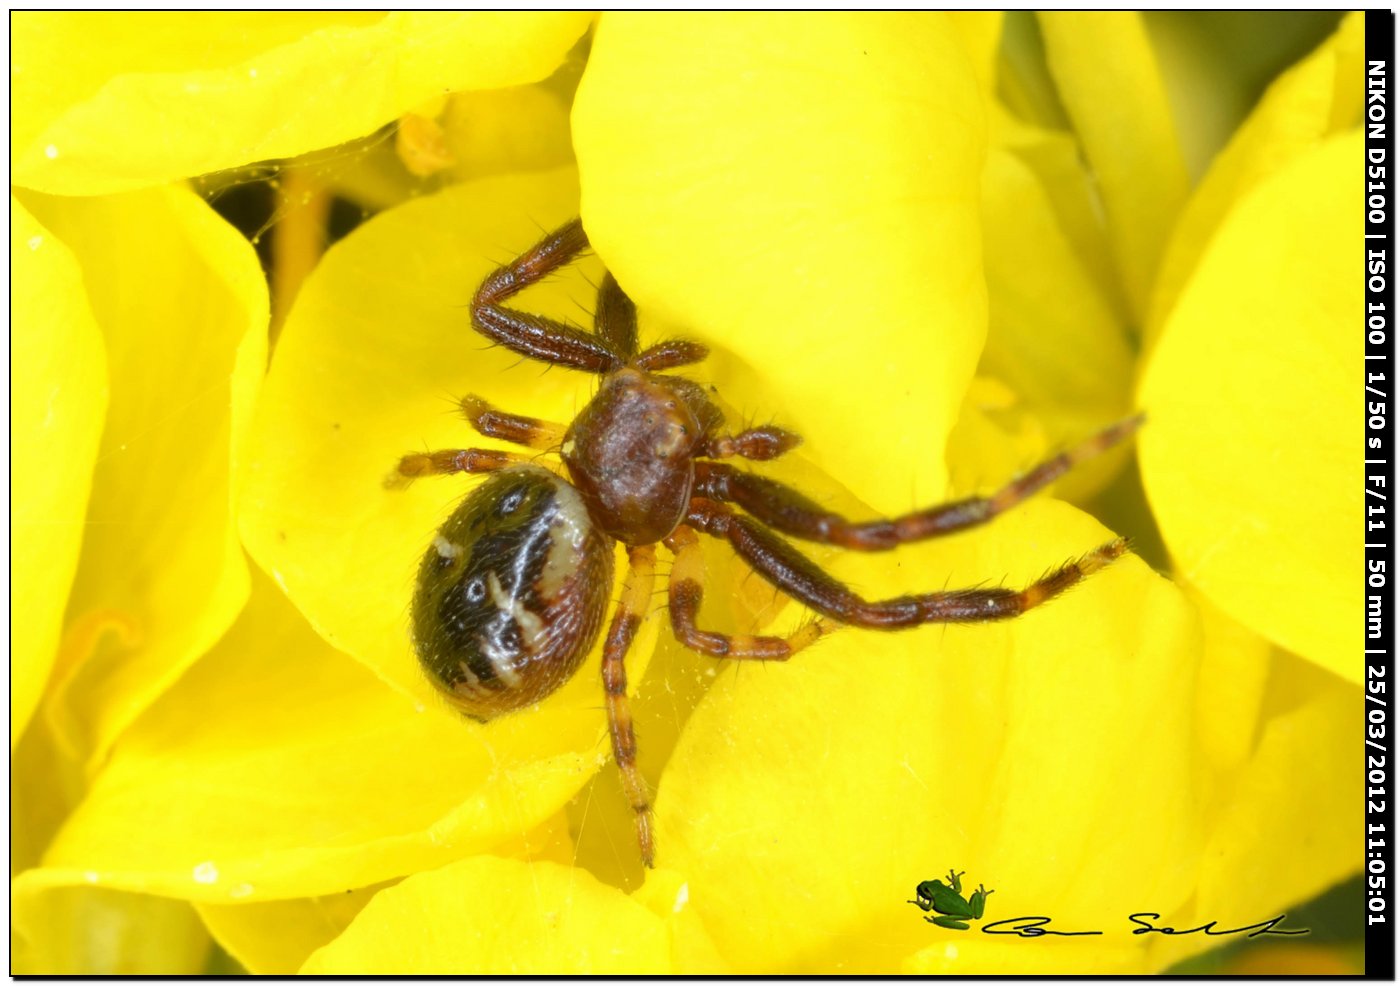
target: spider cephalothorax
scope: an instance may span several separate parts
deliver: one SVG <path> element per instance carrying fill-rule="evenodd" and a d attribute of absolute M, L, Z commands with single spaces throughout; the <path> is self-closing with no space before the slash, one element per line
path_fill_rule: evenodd
<path fill-rule="evenodd" d="M 473 395 L 460 402 L 466 417 L 479 433 L 561 456 L 570 481 L 513 453 L 482 449 L 455 449 L 403 456 L 398 468 L 402 478 L 457 472 L 493 472 L 438 531 L 420 566 L 412 610 L 414 649 L 432 679 L 462 711 L 480 720 L 533 704 L 554 691 L 576 671 L 602 629 L 613 584 L 613 541 L 627 545 L 630 569 L 604 644 L 602 674 L 613 748 L 636 819 L 643 861 L 651 866 L 653 855 L 649 799 L 638 769 L 623 660 L 650 601 L 657 542 L 673 552 L 668 610 L 679 641 L 706 655 L 751 660 L 785 660 L 840 624 L 892 630 L 934 622 L 978 622 L 1011 618 L 1073 586 L 1126 551 L 1125 541 L 1115 539 L 1021 590 L 994 588 L 942 591 L 870 602 L 833 578 L 775 532 L 858 550 L 878 551 L 984 524 L 1082 461 L 1129 436 L 1141 419 L 1124 421 L 1030 471 L 989 497 L 971 497 L 890 519 L 854 522 L 825 509 L 791 488 L 714 459 L 772 460 L 800 443 L 796 434 L 772 426 L 725 433 L 724 416 L 697 383 L 662 372 L 698 362 L 708 351 L 696 343 L 671 339 L 639 351 L 635 307 L 609 274 L 600 285 L 593 332 L 503 307 L 502 302 L 569 262 L 589 245 L 581 223 L 575 219 L 484 280 L 472 303 L 473 326 L 484 336 L 526 357 L 601 375 L 598 393 L 567 427 L 500 412 Z M 700 629 L 696 622 L 703 592 L 698 532 L 723 539 L 765 580 L 823 616 L 785 637 L 732 635 Z"/>

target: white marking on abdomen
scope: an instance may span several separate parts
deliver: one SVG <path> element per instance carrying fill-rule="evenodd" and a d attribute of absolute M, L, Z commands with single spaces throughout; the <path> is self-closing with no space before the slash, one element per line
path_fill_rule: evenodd
<path fill-rule="evenodd" d="M 448 541 L 439 534 L 433 539 L 433 546 L 442 559 L 454 561 L 461 557 L 463 550 L 462 546 Z"/>
<path fill-rule="evenodd" d="M 488 572 L 487 577 L 487 588 L 492 601 L 500 612 L 505 613 L 520 629 L 526 651 L 532 655 L 537 654 L 544 637 L 544 625 L 540 617 L 526 608 L 521 600 L 506 592 L 495 572 Z M 518 687 L 521 679 L 511 665 L 511 655 L 503 651 L 487 638 L 481 638 L 482 651 L 500 678 L 511 688 Z"/>
<path fill-rule="evenodd" d="M 565 582 L 576 573 L 578 557 L 581 553 L 592 523 L 582 498 L 572 486 L 560 481 L 556 485 L 556 511 L 549 529 L 550 545 L 536 587 L 538 595 L 552 603 L 559 595 Z"/>

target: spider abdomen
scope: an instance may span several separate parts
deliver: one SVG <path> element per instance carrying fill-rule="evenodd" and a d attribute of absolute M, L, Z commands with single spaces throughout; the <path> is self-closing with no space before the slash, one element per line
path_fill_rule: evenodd
<path fill-rule="evenodd" d="M 546 469 L 521 464 L 492 475 L 457 508 L 441 528 L 421 561 L 412 609 L 413 640 L 418 657 L 434 683 L 463 711 L 482 720 L 536 703 L 571 678 L 600 632 L 612 586 L 612 546 L 589 515 L 578 492 Z"/>
<path fill-rule="evenodd" d="M 629 545 L 655 544 L 671 533 L 683 521 L 694 484 L 694 449 L 703 437 L 701 427 L 685 396 L 672 387 L 670 379 L 628 368 L 607 375 L 598 393 L 574 421 L 565 438 L 562 454 L 573 480 L 597 523 L 607 535 Z"/>

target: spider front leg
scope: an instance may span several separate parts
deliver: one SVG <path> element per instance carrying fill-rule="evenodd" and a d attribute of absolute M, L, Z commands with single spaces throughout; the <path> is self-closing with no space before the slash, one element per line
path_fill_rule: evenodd
<path fill-rule="evenodd" d="M 655 546 L 647 545 L 629 548 L 629 570 L 624 585 L 622 598 L 612 620 L 605 642 L 602 663 L 602 676 L 614 759 L 621 773 L 625 792 L 635 815 L 637 837 L 644 866 L 653 866 L 654 846 L 650 821 L 650 806 L 645 781 L 636 764 L 637 748 L 627 691 L 627 681 L 624 660 L 648 607 L 654 576 Z"/>
<path fill-rule="evenodd" d="M 626 357 L 610 349 L 606 340 L 560 321 L 503 307 L 502 303 L 575 259 L 589 244 L 580 220 L 575 219 L 556 230 L 509 264 L 498 268 L 486 277 L 477 291 L 471 305 L 472 321 L 477 331 L 516 353 L 551 364 L 602 374 L 621 367 Z"/>
<path fill-rule="evenodd" d="M 784 661 L 836 628 L 819 619 L 805 625 L 786 637 L 735 635 L 700 630 L 695 623 L 703 597 L 703 560 L 698 539 L 689 527 L 681 525 L 664 541 L 675 556 L 669 583 L 669 607 L 674 633 L 683 645 L 702 654 L 733 659 Z"/>
<path fill-rule="evenodd" d="M 787 542 L 755 520 L 735 514 L 721 503 L 696 497 L 691 502 L 687 523 L 713 536 L 728 540 L 735 550 L 762 577 L 794 599 L 837 621 L 863 627 L 893 629 L 932 623 L 968 623 L 993 621 L 1014 617 L 1058 595 L 1107 565 L 1127 551 L 1126 540 L 1119 538 L 1058 569 L 1020 591 L 1003 588 L 958 590 L 867 601 L 818 567 Z"/>
<path fill-rule="evenodd" d="M 856 550 L 883 551 L 905 543 L 946 535 L 986 523 L 1039 491 L 1078 463 L 1102 453 L 1130 436 L 1144 421 L 1141 415 L 1116 423 L 1077 446 L 1040 464 L 991 496 L 967 498 L 890 519 L 854 522 L 826 509 L 791 488 L 765 477 L 744 473 L 720 463 L 697 463 L 696 496 L 734 503 L 759 520 L 788 535 Z"/>

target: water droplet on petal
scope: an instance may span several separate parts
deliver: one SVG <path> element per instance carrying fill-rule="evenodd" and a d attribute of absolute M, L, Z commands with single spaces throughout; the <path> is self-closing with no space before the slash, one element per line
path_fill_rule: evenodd
<path fill-rule="evenodd" d="M 193 868 L 192 875 L 195 882 L 203 884 L 212 884 L 218 881 L 219 875 L 216 865 L 212 862 L 206 861 L 198 864 Z"/>
<path fill-rule="evenodd" d="M 254 888 L 251 884 L 245 883 L 239 883 L 231 888 L 229 892 L 230 897 L 235 898 L 244 898 L 249 896 L 253 893 Z"/>

